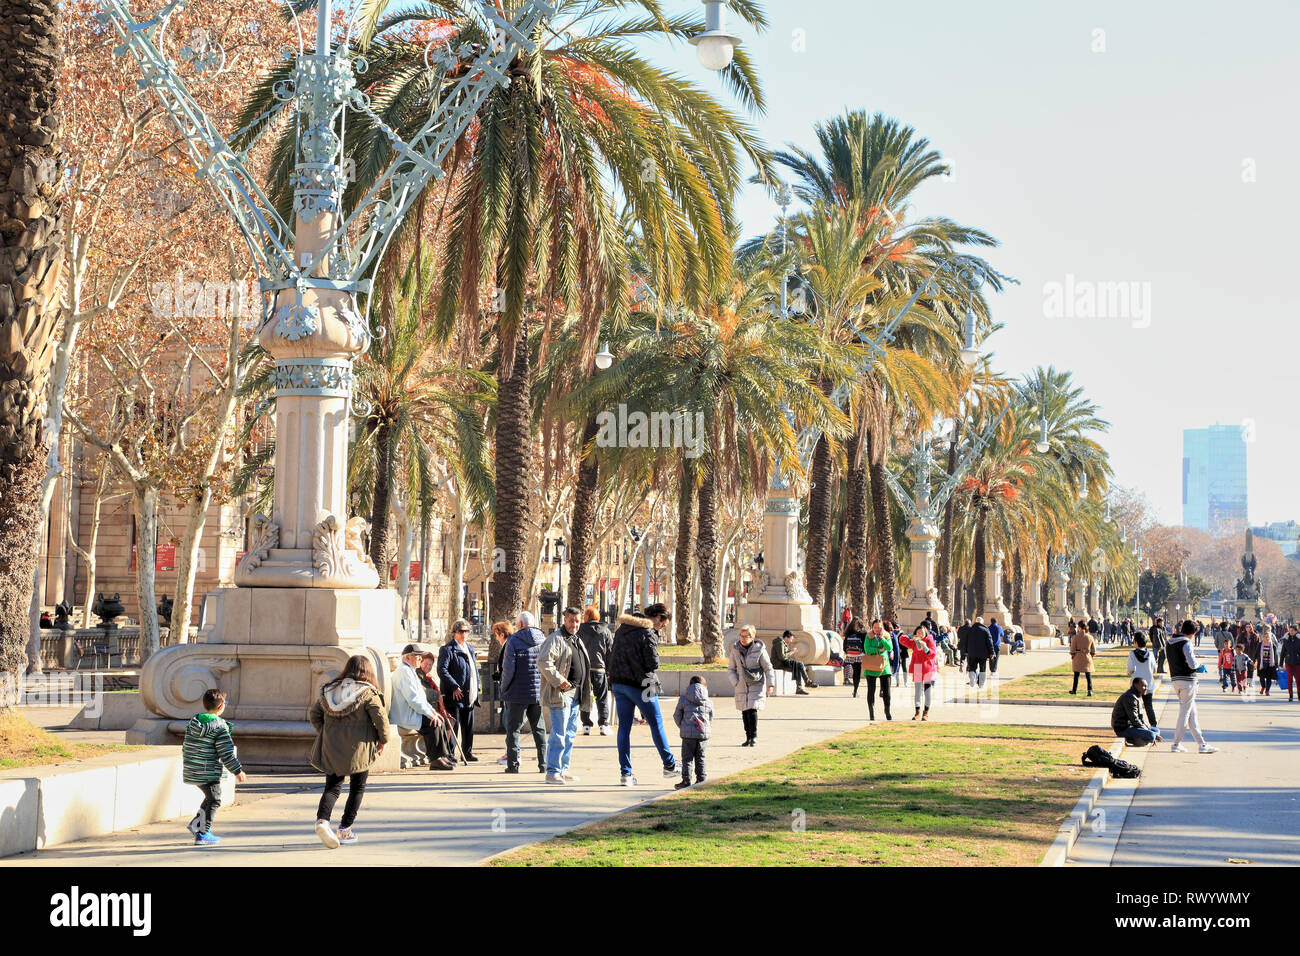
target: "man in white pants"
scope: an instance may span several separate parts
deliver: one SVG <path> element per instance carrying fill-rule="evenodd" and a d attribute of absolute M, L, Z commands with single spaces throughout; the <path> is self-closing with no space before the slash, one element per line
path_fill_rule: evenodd
<path fill-rule="evenodd" d="M 1196 632 L 1196 623 L 1186 619 L 1181 628 L 1181 633 L 1169 640 L 1166 649 L 1166 658 L 1169 668 L 1169 673 L 1179 700 L 1179 715 L 1171 750 L 1175 752 L 1187 752 L 1181 742 L 1189 727 L 1193 736 L 1199 744 L 1199 752 L 1203 754 L 1216 752 L 1218 748 L 1207 743 L 1199 726 L 1196 702 L 1196 694 L 1198 683 L 1196 658 L 1189 637 Z"/>

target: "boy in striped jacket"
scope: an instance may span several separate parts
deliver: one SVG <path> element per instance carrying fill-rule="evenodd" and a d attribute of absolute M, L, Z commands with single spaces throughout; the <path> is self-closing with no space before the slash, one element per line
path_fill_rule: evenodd
<path fill-rule="evenodd" d="M 228 696 L 222 690 L 208 689 L 203 696 L 204 712 L 194 716 L 187 726 L 182 748 L 184 783 L 198 786 L 204 796 L 200 809 L 187 828 L 195 835 L 195 846 L 216 846 L 221 838 L 210 832 L 215 814 L 220 805 L 221 783 L 225 770 L 235 775 L 238 782 L 245 782 L 246 776 L 238 759 L 228 723 L 221 717 Z"/>

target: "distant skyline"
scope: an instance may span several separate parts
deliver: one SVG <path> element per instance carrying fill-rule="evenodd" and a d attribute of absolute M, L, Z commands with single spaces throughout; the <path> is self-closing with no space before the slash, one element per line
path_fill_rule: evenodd
<path fill-rule="evenodd" d="M 888 5 L 850 0 L 768 1 L 769 32 L 761 38 L 738 28 L 763 80 L 770 109 L 755 124 L 770 146 L 815 146 L 813 125 L 849 109 L 877 110 L 913 126 L 955 166 L 954 178 L 922 188 L 910 215 L 941 214 L 992 233 L 1003 245 L 987 254 L 995 268 L 1021 281 L 993 301 L 994 317 L 1006 327 L 988 340 L 995 367 L 1017 376 L 1040 364 L 1068 369 L 1113 426 L 1106 439 L 1118 483 L 1144 491 L 1164 524 L 1181 523 L 1182 430 L 1218 423 L 1238 425 L 1248 437 L 1250 523 L 1300 518 L 1293 477 L 1300 463 L 1295 405 L 1300 376 L 1285 360 L 1300 352 L 1296 300 L 1285 292 L 1300 251 L 1291 223 L 1300 207 L 1300 131 L 1288 120 L 1300 70 L 1293 39 L 1300 31 L 1300 5 L 1261 0 L 1228 7 L 1204 2 L 1045 4 L 1024 0 Z M 739 204 L 747 236 L 769 228 L 779 211 L 762 189 L 751 186 Z M 664 63 L 687 71 L 708 89 L 719 88 L 684 46 Z M 677 0 L 675 10 L 698 10 L 697 0 Z M 1273 363 L 1267 376 L 1255 370 L 1256 363 Z"/>

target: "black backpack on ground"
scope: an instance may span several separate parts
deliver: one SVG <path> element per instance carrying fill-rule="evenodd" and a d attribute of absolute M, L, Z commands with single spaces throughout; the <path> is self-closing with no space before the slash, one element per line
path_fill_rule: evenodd
<path fill-rule="evenodd" d="M 1093 745 L 1082 755 L 1081 762 L 1084 766 L 1103 767 L 1108 768 L 1112 776 L 1116 778 L 1136 778 L 1141 776 L 1141 769 L 1127 761 L 1115 758 L 1109 751 L 1097 745 Z"/>

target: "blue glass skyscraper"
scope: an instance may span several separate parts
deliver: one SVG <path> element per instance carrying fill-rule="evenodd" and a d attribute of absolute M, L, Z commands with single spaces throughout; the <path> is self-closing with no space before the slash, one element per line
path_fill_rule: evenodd
<path fill-rule="evenodd" d="M 1241 427 L 1216 424 L 1207 428 L 1184 430 L 1184 445 L 1182 481 L 1183 524 L 1207 532 L 1216 537 L 1241 534 L 1247 525 L 1247 444 Z"/>

